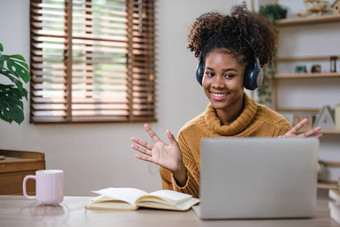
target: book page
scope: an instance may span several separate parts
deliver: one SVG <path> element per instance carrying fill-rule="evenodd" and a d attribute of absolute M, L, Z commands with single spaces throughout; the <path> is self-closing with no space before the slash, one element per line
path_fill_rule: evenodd
<path fill-rule="evenodd" d="M 153 196 L 159 197 L 168 201 L 175 205 L 180 203 L 186 200 L 187 200 L 193 196 L 187 194 L 174 191 L 168 190 L 160 190 L 148 194 L 148 195 Z"/>
<path fill-rule="evenodd" d="M 126 202 L 119 201 L 115 201 L 109 200 L 111 201 L 105 201 L 95 200 L 95 201 L 90 203 L 85 206 L 85 208 L 89 209 L 106 210 L 136 210 L 137 208 L 136 206 L 132 206 L 132 205 Z"/>
<path fill-rule="evenodd" d="M 193 205 L 197 204 L 200 200 L 192 197 L 192 195 L 189 195 L 184 193 L 168 190 L 160 190 L 148 194 L 139 198 L 136 202 L 137 207 L 138 206 L 145 207 L 162 209 L 175 210 L 182 210 L 182 211 L 190 209 Z"/>
<path fill-rule="evenodd" d="M 173 201 L 163 198 L 147 195 L 149 196 L 143 196 L 143 199 L 139 200 L 137 200 L 137 205 L 141 207 L 145 207 L 161 209 L 174 210 L 185 211 L 189 209 L 194 205 L 200 202 L 200 200 L 192 197 L 190 195 L 189 197 L 175 203 Z"/>
<path fill-rule="evenodd" d="M 137 199 L 148 194 L 144 191 L 139 189 L 131 188 L 105 188 L 107 189 L 102 189 L 97 191 L 93 191 L 94 193 L 105 196 L 106 197 L 100 197 L 102 202 L 104 198 L 108 201 L 111 200 L 120 200 L 128 203 L 134 206 Z"/>

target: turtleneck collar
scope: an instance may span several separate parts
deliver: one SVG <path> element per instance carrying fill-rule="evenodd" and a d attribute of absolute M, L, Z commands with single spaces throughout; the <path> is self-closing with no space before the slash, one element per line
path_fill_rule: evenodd
<path fill-rule="evenodd" d="M 244 108 L 242 112 L 238 118 L 233 122 L 229 125 L 221 125 L 221 120 L 217 117 L 216 110 L 212 107 L 211 103 L 207 106 L 206 110 L 205 119 L 209 127 L 217 133 L 224 136 L 229 136 L 237 134 L 244 130 L 250 123 L 253 119 L 256 113 L 257 109 L 257 105 L 255 101 L 256 100 L 251 99 L 245 92 L 244 95 Z"/>

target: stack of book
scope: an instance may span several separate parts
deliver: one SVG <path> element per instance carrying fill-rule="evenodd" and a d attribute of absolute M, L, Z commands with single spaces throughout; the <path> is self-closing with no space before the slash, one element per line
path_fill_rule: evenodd
<path fill-rule="evenodd" d="M 340 224 L 340 191 L 335 189 L 330 189 L 329 192 L 329 198 L 333 201 L 330 201 L 328 205 L 329 205 L 330 213 L 331 218 L 336 221 L 336 222 Z"/>

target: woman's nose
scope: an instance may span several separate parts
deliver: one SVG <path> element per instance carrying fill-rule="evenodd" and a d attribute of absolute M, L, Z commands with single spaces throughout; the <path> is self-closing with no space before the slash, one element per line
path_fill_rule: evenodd
<path fill-rule="evenodd" d="M 213 78 L 212 85 L 212 86 L 216 88 L 220 88 L 225 86 L 223 79 L 224 78 L 220 76 L 216 76 Z"/>

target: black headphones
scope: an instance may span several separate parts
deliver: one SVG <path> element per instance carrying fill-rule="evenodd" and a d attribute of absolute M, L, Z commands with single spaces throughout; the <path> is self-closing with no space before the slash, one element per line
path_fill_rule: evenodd
<path fill-rule="evenodd" d="M 245 88 L 250 90 L 254 90 L 260 86 L 262 86 L 261 85 L 263 81 L 263 73 L 262 69 L 259 64 L 259 60 L 256 55 L 251 44 L 250 43 L 247 39 L 243 38 L 247 43 L 250 47 L 254 55 L 255 62 L 253 67 L 248 66 L 245 73 L 244 82 L 244 86 Z M 202 81 L 204 74 L 205 64 L 202 58 L 202 54 L 200 54 L 199 58 L 199 62 L 196 69 L 196 78 L 200 85 L 202 85 Z"/>

